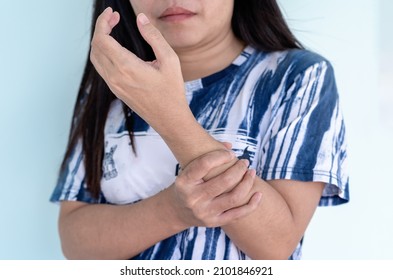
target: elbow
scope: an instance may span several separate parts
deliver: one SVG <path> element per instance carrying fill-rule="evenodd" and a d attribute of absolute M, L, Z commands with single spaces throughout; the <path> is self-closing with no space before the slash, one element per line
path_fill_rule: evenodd
<path fill-rule="evenodd" d="M 77 246 L 76 245 L 74 241 L 73 243 L 71 238 L 69 238 L 65 237 L 64 234 L 60 234 L 61 247 L 63 255 L 66 259 L 71 260 L 77 260 L 90 259 L 86 256 L 83 256 L 81 250 L 79 249 L 78 251 L 78 247 L 80 248 L 80 246 Z"/>
<path fill-rule="evenodd" d="M 272 250 L 268 252 L 257 252 L 254 254 L 250 254 L 249 257 L 253 260 L 288 260 L 292 254 L 293 252 L 294 251 L 286 250 Z"/>
<path fill-rule="evenodd" d="M 67 224 L 66 220 L 62 220 L 59 224 L 59 234 L 62 252 L 64 257 L 69 260 L 81 260 L 92 259 L 93 256 L 86 255 L 87 250 L 83 249 L 83 243 L 76 233 L 70 230 L 70 228 Z"/>
<path fill-rule="evenodd" d="M 78 257 L 78 253 L 77 255 L 73 250 L 71 250 L 66 246 L 62 243 L 61 242 L 61 247 L 63 255 L 67 260 L 79 260 L 83 258 Z"/>
<path fill-rule="evenodd" d="M 275 252 L 271 252 L 271 254 L 269 258 L 271 260 L 288 260 L 291 256 L 293 254 L 294 250 L 289 249 L 285 248 L 287 249 L 277 250 Z"/>
<path fill-rule="evenodd" d="M 62 252 L 65 259 L 70 260 L 98 260 L 98 258 L 90 257 L 89 257 L 78 252 L 74 250 L 71 250 L 67 248 L 64 246 L 62 246 Z"/>
<path fill-rule="evenodd" d="M 87 258 L 82 256 L 80 252 L 76 249 L 75 250 L 75 246 L 71 245 L 70 242 L 65 241 L 64 238 L 61 238 L 61 249 L 64 257 L 68 260 L 85 260 L 89 258 Z"/>
<path fill-rule="evenodd" d="M 254 250 L 250 250 L 248 255 L 251 259 L 256 260 L 288 260 L 292 256 L 296 249 L 299 243 L 299 239 L 289 238 L 281 239 L 271 243 L 269 246 L 262 246 L 258 249 L 254 247 Z"/>
<path fill-rule="evenodd" d="M 105 257 L 101 255 L 97 252 L 94 252 L 85 248 L 81 246 L 80 242 L 75 242 L 66 238 L 62 237 L 64 238 L 61 238 L 61 246 L 62 252 L 64 256 L 67 260 L 93 260 L 106 259 Z"/>

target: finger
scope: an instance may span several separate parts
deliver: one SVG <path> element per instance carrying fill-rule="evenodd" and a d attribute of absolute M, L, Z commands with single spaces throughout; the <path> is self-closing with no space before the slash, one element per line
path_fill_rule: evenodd
<path fill-rule="evenodd" d="M 218 197 L 218 196 L 231 191 L 233 188 L 241 182 L 248 169 L 248 160 L 238 160 L 234 165 L 229 168 L 224 172 L 209 180 L 203 184 L 203 190 L 207 193 L 209 197 Z"/>
<path fill-rule="evenodd" d="M 217 224 L 220 226 L 226 225 L 235 221 L 248 215 L 257 209 L 261 202 L 262 198 L 262 194 L 260 193 L 255 193 L 246 205 L 231 209 L 225 212 L 218 216 L 218 220 Z"/>
<path fill-rule="evenodd" d="M 155 54 L 157 59 L 161 62 L 165 62 L 169 58 L 173 57 L 177 57 L 177 56 L 171 47 L 168 43 L 164 38 L 161 33 L 150 21 L 145 14 L 142 13 L 137 16 L 137 22 L 138 28 L 142 36 L 146 41 L 152 48 Z"/>
<path fill-rule="evenodd" d="M 235 208 L 247 204 L 250 199 L 255 191 L 252 191 L 254 181 L 255 177 L 255 170 L 249 170 L 243 178 L 243 180 L 234 188 L 229 192 L 225 193 L 214 199 L 212 203 L 215 203 L 216 211 L 220 213 L 224 212 L 230 209 Z"/>
<path fill-rule="evenodd" d="M 118 24 L 120 20 L 120 16 L 118 12 L 113 12 L 112 8 L 108 7 L 101 13 L 97 19 L 95 27 L 95 33 L 99 34 L 108 35 L 111 33 L 113 28 Z"/>
<path fill-rule="evenodd" d="M 114 61 L 113 60 L 110 55 L 119 52 L 122 48 L 120 44 L 110 35 L 114 26 L 119 22 L 117 21 L 121 19 L 119 15 L 117 20 L 113 15 L 111 8 L 107 8 L 97 19 L 95 28 L 94 33 L 91 44 L 92 52 L 94 49 L 94 53 L 96 61 L 100 61 L 102 56 L 107 57 L 110 61 Z"/>
<path fill-rule="evenodd" d="M 100 61 L 102 56 L 104 56 L 108 59 L 114 64 L 125 63 L 123 62 L 131 59 L 135 61 L 141 62 L 135 55 L 124 48 L 110 35 L 113 29 L 120 21 L 120 14 L 117 12 L 113 12 L 111 7 L 107 7 L 104 11 L 97 19 L 96 23 L 93 37 L 92 42 L 92 48 L 95 48 L 96 52 L 96 61 Z"/>
<path fill-rule="evenodd" d="M 229 142 L 220 142 L 228 149 L 232 149 L 232 144 Z"/>
<path fill-rule="evenodd" d="M 108 80 L 110 73 L 116 73 L 120 65 L 136 65 L 138 66 L 133 68 L 139 68 L 143 66 L 143 61 L 138 58 L 137 56 L 120 45 L 110 34 L 112 30 L 120 21 L 120 14 L 112 11 L 113 10 L 109 7 L 98 17 L 91 45 L 90 59 L 99 74 L 108 82 Z"/>
<path fill-rule="evenodd" d="M 191 162 L 187 165 L 177 179 L 184 180 L 187 182 L 199 182 L 213 169 L 227 163 L 236 158 L 236 155 L 231 151 L 222 149 L 224 150 L 218 150 L 210 152 L 199 157 Z"/>

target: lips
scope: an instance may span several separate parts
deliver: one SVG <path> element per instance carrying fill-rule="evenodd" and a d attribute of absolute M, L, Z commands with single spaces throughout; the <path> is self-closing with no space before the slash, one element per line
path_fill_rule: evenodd
<path fill-rule="evenodd" d="M 190 11 L 181 7 L 169 7 L 171 8 L 167 8 L 158 18 L 164 21 L 180 21 L 191 17 L 195 15 L 196 13 Z"/>

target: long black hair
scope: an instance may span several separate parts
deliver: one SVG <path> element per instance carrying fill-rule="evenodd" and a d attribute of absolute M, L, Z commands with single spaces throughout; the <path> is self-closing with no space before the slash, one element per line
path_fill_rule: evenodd
<path fill-rule="evenodd" d="M 73 119 L 68 144 L 61 167 L 62 173 L 65 169 L 69 158 L 78 141 L 82 140 L 82 148 L 84 153 L 85 175 L 85 181 L 92 197 L 96 198 L 100 197 L 102 170 L 102 164 L 104 152 L 104 129 L 111 102 L 116 98 L 104 81 L 99 75 L 88 58 L 85 68 L 74 110 Z M 284 19 L 276 0 L 249 0 L 245 1 L 234 0 L 234 12 L 232 18 L 232 28 L 235 36 L 246 44 L 250 45 L 257 49 L 265 51 L 277 51 L 290 49 L 303 48 L 291 32 Z M 144 60 L 151 61 L 155 59 L 154 54 L 150 46 L 144 41 L 139 32 L 136 23 L 136 17 L 129 0 L 95 0 L 91 29 L 91 39 L 94 32 L 96 19 L 108 7 L 112 7 L 116 11 L 120 13 L 121 21 L 114 29 L 111 35 L 123 46 Z M 126 125 L 134 149 L 132 131 L 133 119 L 126 105 L 122 105 L 126 118 Z"/>

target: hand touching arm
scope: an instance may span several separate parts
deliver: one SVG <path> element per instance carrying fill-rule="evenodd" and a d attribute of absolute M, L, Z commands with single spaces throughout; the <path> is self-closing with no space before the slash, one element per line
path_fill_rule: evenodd
<path fill-rule="evenodd" d="M 214 178 L 205 182 L 202 178 L 213 169 L 232 160 L 235 155 L 227 150 L 219 150 L 204 155 L 194 160 L 186 167 L 169 188 L 149 198 L 133 204 L 120 206 L 104 204 L 94 205 L 78 202 L 62 202 L 59 223 L 59 228 L 63 251 L 66 257 L 72 259 L 126 259 L 131 258 L 162 240 L 193 226 L 205 226 L 214 227 L 227 224 L 231 221 L 247 215 L 255 210 L 260 201 L 260 194 L 254 195 L 250 194 L 255 176 L 254 171 L 248 171 L 245 162 L 239 161 L 225 172 Z M 249 202 L 244 205 L 244 199 L 250 197 Z"/>
<path fill-rule="evenodd" d="M 177 56 L 165 41 L 157 29 L 138 15 L 138 26 L 144 39 L 152 46 L 157 58 L 153 63 L 147 63 L 138 59 L 129 52 L 121 48 L 109 35 L 112 28 L 115 24 L 113 20 L 114 14 L 107 10 L 97 22 L 96 36 L 93 41 L 92 60 L 97 69 L 117 96 L 149 123 L 163 138 L 182 166 L 187 166 L 189 162 L 203 154 L 219 149 L 222 145 L 208 135 L 196 121 L 192 115 L 185 99 L 183 86 Z M 243 197 L 239 205 L 246 204 L 254 193 L 263 193 L 264 200 L 255 211 L 228 224 L 223 224 L 223 228 L 231 238 L 236 245 L 252 258 L 263 259 L 285 259 L 290 256 L 303 234 L 315 210 L 323 190 L 323 183 L 307 183 L 288 180 L 267 182 L 257 178 L 248 197 Z M 215 169 L 213 173 L 209 173 L 209 178 L 221 173 L 237 161 L 233 160 L 227 164 Z M 136 71 L 132 69 L 142 69 L 145 71 Z M 104 64 L 107 59 L 111 64 Z"/>

